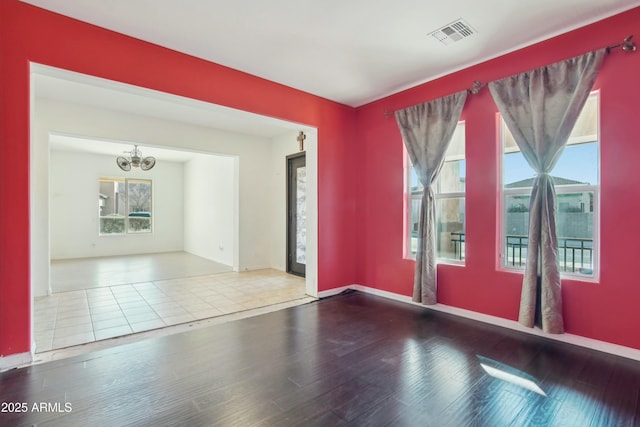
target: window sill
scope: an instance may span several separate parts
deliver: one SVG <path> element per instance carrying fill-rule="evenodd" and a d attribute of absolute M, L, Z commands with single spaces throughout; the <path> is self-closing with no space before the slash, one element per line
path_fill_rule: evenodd
<path fill-rule="evenodd" d="M 448 265 L 459 266 L 463 267 L 467 265 L 466 264 L 464 260 L 442 259 L 436 259 L 436 264 L 439 265 Z M 405 260 L 416 261 L 415 256 L 410 256 L 412 257 L 406 257 L 404 258 Z"/>
<path fill-rule="evenodd" d="M 152 235 L 155 233 L 152 231 L 150 232 L 143 232 L 135 233 L 137 232 L 124 233 L 120 233 L 100 234 L 98 236 L 99 238 L 106 237 L 118 237 L 135 236 L 139 236 Z"/>
<path fill-rule="evenodd" d="M 464 260 L 441 259 L 440 259 L 437 259 L 436 262 L 437 265 L 447 265 L 463 267 L 467 265 L 466 264 Z"/>
<path fill-rule="evenodd" d="M 593 283 L 600 284 L 599 277 L 596 273 L 592 276 L 581 275 L 561 272 L 560 275 L 561 280 L 566 280 L 578 282 Z M 496 269 L 500 272 L 519 274 L 522 275 L 524 274 L 524 269 L 516 268 L 511 268 L 503 266 Z"/>

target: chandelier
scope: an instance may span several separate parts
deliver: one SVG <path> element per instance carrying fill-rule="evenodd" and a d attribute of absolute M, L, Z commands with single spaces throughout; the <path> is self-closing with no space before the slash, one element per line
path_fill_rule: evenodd
<path fill-rule="evenodd" d="M 151 156 L 147 157 L 142 157 L 142 154 L 137 145 L 134 145 L 134 149 L 129 152 L 124 151 L 130 155 L 128 157 L 118 156 L 116 160 L 118 167 L 124 171 L 130 171 L 132 167 L 138 167 L 142 170 L 145 171 L 149 170 L 153 168 L 156 162 L 155 158 Z"/>

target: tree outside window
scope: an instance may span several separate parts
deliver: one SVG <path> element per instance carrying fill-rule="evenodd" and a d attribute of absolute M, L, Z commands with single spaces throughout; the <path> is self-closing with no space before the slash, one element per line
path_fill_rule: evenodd
<path fill-rule="evenodd" d="M 104 178 L 99 180 L 99 193 L 98 200 L 99 210 L 100 235 L 128 234 L 139 233 L 148 233 L 152 231 L 152 180 L 136 179 L 110 179 Z"/>

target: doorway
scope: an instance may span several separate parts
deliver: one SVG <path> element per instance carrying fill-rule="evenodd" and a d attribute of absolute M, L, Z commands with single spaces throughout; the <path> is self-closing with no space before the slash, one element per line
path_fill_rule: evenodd
<path fill-rule="evenodd" d="M 74 155 L 73 150 L 55 150 L 51 142 L 52 135 L 93 139 L 92 143 L 82 145 L 91 151 L 92 159 L 73 163 L 67 170 L 69 174 L 80 169 L 96 170 L 99 156 L 106 155 L 108 165 L 113 166 L 113 154 L 121 151 L 113 144 L 130 142 L 144 135 L 145 151 L 170 150 L 188 154 L 216 155 L 235 158 L 233 181 L 238 183 L 238 191 L 233 193 L 234 219 L 234 243 L 205 244 L 205 248 L 231 254 L 235 272 L 224 274 L 241 277 L 243 282 L 261 283 L 253 288 L 272 292 L 254 299 L 264 301 L 283 297 L 284 292 L 271 276 L 260 276 L 267 270 L 277 270 L 287 283 L 303 283 L 306 294 L 317 297 L 317 129 L 304 127 L 307 136 L 306 203 L 305 280 L 286 274 L 286 222 L 284 213 L 286 192 L 282 187 L 282 159 L 297 146 L 295 136 L 301 125 L 205 103 L 32 63 L 32 123 L 39 123 L 32 130 L 30 167 L 31 241 L 31 294 L 34 299 L 32 336 L 45 339 L 48 345 L 33 346 L 32 351 L 47 351 L 56 337 L 56 319 L 62 320 L 60 298 L 51 292 L 52 235 L 58 232 L 59 227 L 51 228 L 54 212 L 51 193 L 52 152 L 64 151 L 68 157 Z M 149 311 L 142 299 L 167 326 L 175 320 L 161 317 L 177 315 L 178 307 L 170 307 L 160 314 L 153 305 L 168 302 L 146 300 L 163 295 L 145 285 L 119 294 L 93 296 L 85 289 L 85 295 L 68 295 L 66 300 L 75 300 L 65 306 L 64 318 L 75 318 L 61 323 L 60 327 L 79 328 L 57 337 L 67 345 L 78 344 L 70 339 L 86 332 L 94 333 L 95 339 L 108 337 L 101 332 L 108 324 L 93 325 L 93 321 L 114 320 L 93 318 L 91 300 L 109 299 L 109 305 L 117 306 L 132 295 L 130 314 L 143 316 L 135 310 Z M 87 249 L 71 258 L 116 255 L 115 251 L 96 254 L 103 243 L 118 248 L 123 246 L 114 239 L 97 240 L 94 226 L 82 241 Z M 87 206 L 86 218 L 97 218 L 95 198 L 97 178 L 73 180 L 69 187 L 87 184 L 90 201 L 78 204 L 77 193 L 68 203 L 77 206 Z M 184 177 L 182 186 L 177 179 L 166 178 L 162 186 L 175 196 L 185 188 L 192 190 L 196 187 L 185 183 L 193 178 L 196 183 L 226 183 L 230 179 L 201 179 L 201 175 L 194 173 Z M 200 231 L 196 215 L 206 211 L 195 205 L 182 220 Z M 201 288 L 212 283 L 188 277 L 188 291 L 213 291 Z M 277 186 L 281 189 L 270 197 L 269 215 L 256 215 L 261 209 L 265 210 L 266 188 Z M 161 231 L 185 230 L 169 220 L 164 228 L 157 221 L 154 236 L 159 237 Z M 214 302 L 232 304 L 225 300 L 213 301 L 214 295 L 195 296 L 201 299 L 211 297 L 207 304 L 224 313 Z M 244 293 L 232 302 L 243 306 L 253 304 Z M 201 301 L 191 298 L 192 310 L 207 309 Z M 220 204 L 215 199 L 192 196 L 195 201 Z M 135 136 L 127 124 L 133 114 L 136 118 Z M 110 146 L 106 153 L 96 152 L 99 142 Z M 119 321 L 124 317 L 131 329 L 136 331 L 120 306 Z M 204 166 L 198 169 L 203 173 L 223 169 Z M 154 117 L 139 116 L 139 111 L 155 111 Z M 160 198 L 154 197 L 154 209 L 161 209 Z M 240 291 L 235 284 L 225 283 L 230 291 Z M 264 228 L 275 229 L 273 235 L 263 235 Z M 136 245 L 146 244 L 148 239 L 141 238 L 134 241 Z M 256 250 L 256 235 L 260 236 L 260 250 Z M 238 168 L 240 161 L 253 167 Z M 100 176 L 110 177 L 112 173 L 100 172 Z M 192 133 L 192 125 L 198 126 L 198 132 Z M 240 187 L 240 182 L 248 182 L 247 187 Z M 245 134 L 247 129 L 253 129 L 251 135 Z M 48 304 L 43 311 L 41 302 Z M 102 135 L 99 140 L 91 135 Z M 73 216 L 61 215 L 68 220 Z M 200 232 L 196 237 L 206 237 Z M 185 248 L 186 243 L 175 250 Z M 85 321 L 80 325 L 78 317 Z"/>
<path fill-rule="evenodd" d="M 304 277 L 306 276 L 306 251 L 307 241 L 306 236 L 307 232 L 306 221 L 306 198 L 307 194 L 306 187 L 307 182 L 306 159 L 306 153 L 303 152 L 287 156 L 287 268 L 287 272 L 293 274 Z"/>

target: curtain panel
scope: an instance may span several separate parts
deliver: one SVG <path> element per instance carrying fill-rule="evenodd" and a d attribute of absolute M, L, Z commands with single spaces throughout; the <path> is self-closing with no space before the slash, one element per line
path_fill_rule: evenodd
<path fill-rule="evenodd" d="M 535 323 L 537 295 L 539 291 L 540 318 L 544 332 L 560 334 L 564 332 L 561 285 L 558 263 L 558 248 L 555 219 L 555 192 L 553 180 L 549 175 L 560 157 L 578 117 L 591 91 L 606 52 L 604 49 L 489 83 L 488 87 L 504 120 L 526 160 L 537 174 L 533 184 L 529 210 L 529 234 L 528 249 L 520 304 L 519 323 L 532 328 Z"/>
<path fill-rule="evenodd" d="M 467 95 L 466 90 L 452 95 L 394 112 L 412 164 L 423 187 L 419 216 L 418 235 L 414 281 L 413 301 L 429 305 L 437 303 L 436 253 L 435 238 L 435 209 L 433 185 L 443 165 L 446 152 L 460 117 Z"/>

